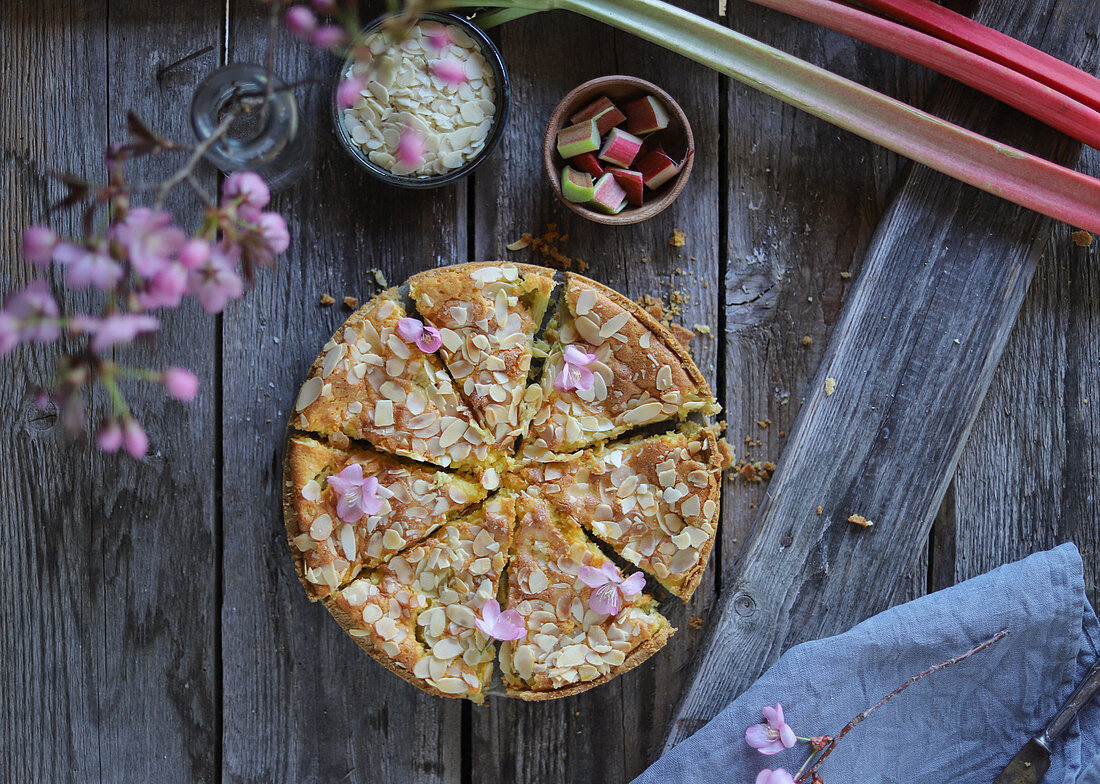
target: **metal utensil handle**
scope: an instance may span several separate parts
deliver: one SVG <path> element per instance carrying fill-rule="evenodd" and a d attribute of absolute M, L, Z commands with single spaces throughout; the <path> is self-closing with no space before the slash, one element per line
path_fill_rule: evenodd
<path fill-rule="evenodd" d="M 1066 727 L 1084 704 L 1088 702 L 1100 688 L 1100 660 L 1091 667 L 1086 676 L 1074 691 L 1066 702 L 1047 726 L 1040 739 L 1049 745 Z"/>

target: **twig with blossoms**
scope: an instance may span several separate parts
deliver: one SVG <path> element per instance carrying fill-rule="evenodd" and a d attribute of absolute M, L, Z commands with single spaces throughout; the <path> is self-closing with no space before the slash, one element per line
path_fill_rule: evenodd
<path fill-rule="evenodd" d="M 786 721 L 782 705 L 766 706 L 762 709 L 767 723 L 751 725 L 745 732 L 746 742 L 762 754 L 771 755 L 792 747 L 799 741 L 810 743 L 811 752 L 799 771 L 793 775 L 781 768 L 761 770 L 753 784 L 823 784 L 819 769 L 824 761 L 847 734 L 870 715 L 912 685 L 936 672 L 970 657 L 998 642 L 1009 634 L 1009 629 L 1004 629 L 960 655 L 934 665 L 912 677 L 873 705 L 854 717 L 834 736 L 823 735 L 810 738 L 798 737 Z"/>
<path fill-rule="evenodd" d="M 53 379 L 38 396 L 39 405 L 56 404 L 67 435 L 78 436 L 84 429 L 85 391 L 101 384 L 110 402 L 110 412 L 100 420 L 96 444 L 107 453 L 124 448 L 133 459 L 141 459 L 148 450 L 148 436 L 132 414 L 120 384 L 128 379 L 161 385 L 172 398 L 189 403 L 198 393 L 199 379 L 187 369 L 172 366 L 160 371 L 119 364 L 111 355 L 114 349 L 160 329 L 156 310 L 179 307 L 186 296 L 194 296 L 208 313 L 221 313 L 229 300 L 241 297 L 257 266 L 270 266 L 290 243 L 285 221 L 278 213 L 265 211 L 271 192 L 260 176 L 249 172 L 234 173 L 225 180 L 218 202 L 201 188 L 193 172 L 211 141 L 191 148 L 157 136 L 133 114 L 128 115 L 128 142 L 110 147 L 105 155 L 108 182 L 100 187 L 72 175 L 56 175 L 68 191 L 65 198 L 50 210 L 83 207 L 81 236 L 64 238 L 45 225 L 30 226 L 23 234 L 22 256 L 37 268 L 62 270 L 64 285 L 71 289 L 95 288 L 104 293 L 100 313 L 63 313 L 46 280 L 37 278 L 20 291 L 9 294 L 0 310 L 0 357 L 22 344 L 51 344 L 66 336 L 77 340 L 77 348 L 59 357 Z M 187 162 L 163 182 L 147 186 L 129 183 L 125 165 L 131 159 L 178 150 L 191 152 Z M 196 231 L 187 233 L 161 206 L 167 193 L 184 182 L 199 194 L 206 209 Z M 131 206 L 132 197 L 147 190 L 157 191 L 153 207 Z M 230 112 L 210 139 L 222 138 L 235 116 Z M 105 227 L 96 228 L 98 213 L 105 212 Z"/>

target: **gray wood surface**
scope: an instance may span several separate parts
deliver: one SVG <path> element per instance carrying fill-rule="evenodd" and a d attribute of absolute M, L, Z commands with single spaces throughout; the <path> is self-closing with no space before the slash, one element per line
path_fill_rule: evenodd
<path fill-rule="evenodd" d="M 910 172 L 903 160 L 687 62 L 580 18 L 552 13 L 496 31 L 513 78 L 513 114 L 504 145 L 469 184 L 419 194 L 391 190 L 356 172 L 332 140 L 325 86 L 298 89 L 304 115 L 317 133 L 318 158 L 307 181 L 276 198 L 295 238 L 279 269 L 262 273 L 257 288 L 216 320 L 187 308 L 166 321 L 159 350 L 136 350 L 141 361 L 189 365 L 204 379 L 199 399 L 188 408 L 136 387 L 131 400 L 151 430 L 153 453 L 141 467 L 61 442 L 52 417 L 35 414 L 29 392 L 49 369 L 50 355 L 22 350 L 3 365 L 0 482 L 8 543 L 0 559 L 0 780 L 35 782 L 550 782 L 627 781 L 656 757 L 719 610 L 753 564 L 773 571 L 802 546 L 797 528 L 757 558 L 760 504 L 790 479 L 726 482 L 721 540 L 708 577 L 689 606 L 666 602 L 679 632 L 658 656 L 612 684 L 568 700 L 532 705 L 497 699 L 484 709 L 429 698 L 370 662 L 298 585 L 283 539 L 278 502 L 283 426 L 298 385 L 320 345 L 349 312 L 338 301 L 375 293 L 375 266 L 393 283 L 422 268 L 473 258 L 535 259 L 503 248 L 521 233 L 559 225 L 562 252 L 591 264 L 586 273 L 633 296 L 685 293 L 681 323 L 712 328 L 692 342 L 696 358 L 724 403 L 737 456 L 782 463 L 788 478 L 804 453 L 791 444 L 793 423 L 855 404 L 855 385 L 874 385 L 874 374 L 844 373 L 836 395 L 822 401 L 819 377 L 842 351 L 828 342 L 846 334 L 841 308 L 870 282 L 882 287 L 900 271 L 865 255 L 877 226 Z M 839 515 L 856 497 L 885 498 L 900 482 L 882 472 L 885 446 L 864 428 L 843 428 L 842 442 L 871 445 L 870 467 L 847 497 L 845 484 L 830 485 L 806 531 L 827 525 L 833 582 L 841 563 L 861 577 L 887 566 L 898 581 L 829 595 L 810 577 L 788 622 L 771 625 L 767 657 L 805 636 L 843 629 L 869 612 L 1072 538 L 1082 547 L 1096 599 L 1100 478 L 1100 288 L 1095 249 L 1076 248 L 1060 225 L 1037 245 L 1047 248 L 933 529 L 930 499 L 919 524 L 893 518 L 905 492 L 864 513 L 880 522 L 873 532 L 849 532 Z M 18 234 L 57 194 L 47 167 L 99 174 L 101 147 L 120 136 L 127 107 L 187 139 L 187 108 L 194 84 L 220 61 L 262 61 L 266 21 L 254 0 L 193 0 L 151 6 L 138 0 L 52 0 L 0 9 L 0 40 L 8 54 L 0 85 L 9 112 L 0 127 L 0 288 L 16 287 L 30 272 L 18 258 Z M 554 202 L 537 159 L 543 124 L 559 97 L 585 78 L 617 71 L 651 78 L 682 100 L 700 144 L 692 180 L 676 206 L 647 224 L 616 229 L 587 224 Z M 811 26 L 732 0 L 730 25 L 908 101 L 927 106 L 938 83 L 928 72 Z M 1081 31 L 1081 2 L 1022 4 L 985 0 L 982 14 L 998 14 L 1005 29 L 1031 30 L 1049 51 L 1090 62 L 1096 57 L 1094 31 Z M 998 219 L 1020 232 L 1028 217 L 918 172 L 934 208 L 908 230 L 932 232 L 960 208 L 984 244 Z M 287 78 L 332 74 L 335 62 L 282 35 L 275 69 Z M 974 282 L 956 233 L 901 292 L 956 270 L 955 287 Z M 156 80 L 159 67 L 210 44 L 216 49 Z M 966 370 L 966 360 L 926 351 L 949 374 Z M 685 6 L 716 19 L 714 0 L 682 0 Z M 764 662 L 740 662 L 737 675 L 745 683 Z M 997 290 L 1022 296 L 1027 281 L 1018 278 Z M 667 244 L 674 227 L 688 234 L 682 249 Z M 759 622 L 769 599 L 753 592 Z M 319 307 L 321 292 L 339 304 Z"/>

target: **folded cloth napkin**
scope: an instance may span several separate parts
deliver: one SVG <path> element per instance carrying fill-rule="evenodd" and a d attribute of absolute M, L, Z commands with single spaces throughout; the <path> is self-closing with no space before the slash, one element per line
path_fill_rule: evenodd
<path fill-rule="evenodd" d="M 745 743 L 746 727 L 763 721 L 761 706 L 782 703 L 787 721 L 802 738 L 837 733 L 850 719 L 927 667 L 957 655 L 1006 628 L 1012 633 L 988 649 L 921 680 L 878 710 L 845 737 L 819 770 L 826 784 L 943 784 L 958 782 L 990 784 L 1029 737 L 1041 732 L 1100 653 L 1100 624 L 1085 595 L 1082 560 L 1074 544 L 1067 544 L 876 615 L 843 634 L 793 647 L 762 677 L 698 732 L 678 745 L 637 778 L 634 784 L 752 784 L 761 769 L 782 767 L 793 774 L 805 760 L 810 748 L 805 742 L 771 757 L 763 755 Z M 1057 743 L 1044 784 L 1100 784 L 1100 699 L 1087 704 Z"/>

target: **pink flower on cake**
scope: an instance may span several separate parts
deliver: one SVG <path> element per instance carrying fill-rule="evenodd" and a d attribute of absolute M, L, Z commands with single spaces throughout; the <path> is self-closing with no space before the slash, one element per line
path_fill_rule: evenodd
<path fill-rule="evenodd" d="M 592 388 L 594 381 L 594 372 L 587 367 L 598 359 L 596 355 L 584 352 L 571 345 L 565 348 L 563 359 L 565 364 L 554 380 L 554 386 L 561 391 L 575 390 L 585 392 Z"/>
<path fill-rule="evenodd" d="M 526 626 L 522 616 L 514 609 L 509 609 L 502 612 L 497 599 L 491 599 L 483 605 L 480 618 L 475 618 L 475 623 L 478 629 L 489 638 L 504 641 L 511 641 L 519 639 L 526 635 Z"/>
<path fill-rule="evenodd" d="M 580 567 L 579 577 L 586 586 L 593 589 L 588 602 L 589 608 L 598 613 L 611 616 L 617 615 L 622 608 L 622 598 L 635 596 L 642 592 L 645 585 L 645 579 L 642 572 L 636 572 L 629 577 L 624 579 L 613 563 L 607 560 L 598 569 L 588 565 Z"/>
<path fill-rule="evenodd" d="M 423 353 L 432 353 L 438 350 L 442 344 L 442 340 L 439 330 L 433 326 L 427 325 L 415 318 L 408 317 L 400 319 L 396 328 L 398 336 L 407 342 L 414 342 Z"/>
<path fill-rule="evenodd" d="M 785 721 L 784 711 L 781 704 L 777 703 L 774 708 L 770 706 L 762 707 L 767 724 L 755 724 L 747 728 L 745 735 L 746 741 L 749 745 L 766 755 L 775 755 L 784 749 L 793 747 L 797 740 L 795 732 Z"/>
<path fill-rule="evenodd" d="M 755 784 L 795 784 L 795 778 L 783 768 L 775 770 L 762 770 L 757 776 L 755 780 Z"/>
<path fill-rule="evenodd" d="M 327 482 L 338 496 L 337 515 L 345 522 L 356 523 L 366 515 L 376 515 L 382 508 L 383 500 L 378 497 L 379 484 L 375 477 L 364 477 L 362 464 L 350 463 L 338 475 L 328 477 Z"/>

